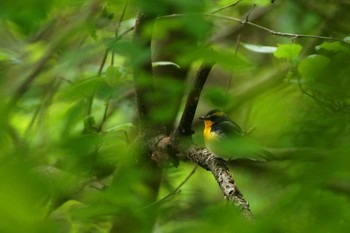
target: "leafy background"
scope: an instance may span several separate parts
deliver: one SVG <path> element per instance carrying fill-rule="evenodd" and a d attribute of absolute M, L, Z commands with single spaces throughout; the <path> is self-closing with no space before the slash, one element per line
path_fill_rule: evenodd
<path fill-rule="evenodd" d="M 149 232 L 211 232 L 345 232 L 350 228 L 349 123 L 350 85 L 349 8 L 348 1 L 262 1 L 244 0 L 215 14 L 245 19 L 279 32 L 332 37 L 336 40 L 274 36 L 269 32 L 250 25 L 244 25 L 215 16 L 213 12 L 234 2 L 225 0 L 209 1 L 160 0 L 150 1 L 98 1 L 30 0 L 26 1 L 1 1 L 0 6 L 0 127 L 0 232 Z M 140 45 L 132 40 L 133 26 L 139 11 L 154 15 L 179 14 L 168 18 L 158 18 L 154 27 L 145 28 L 144 35 L 154 37 L 152 47 L 154 55 L 165 59 L 153 62 L 154 69 L 171 66 L 175 69 L 183 68 L 188 71 L 178 80 L 158 75 L 156 86 L 161 103 L 154 108 L 152 116 L 156 121 L 173 126 L 171 122 L 180 115 L 181 97 L 189 88 L 202 59 L 216 62 L 203 92 L 197 112 L 198 116 L 213 108 L 222 108 L 246 130 L 254 128 L 251 136 L 264 146 L 278 152 L 279 159 L 265 163 L 232 163 L 231 170 L 238 185 L 251 206 L 255 219 L 253 224 L 241 217 L 238 208 L 226 203 L 212 175 L 199 167 L 181 188 L 181 192 L 172 192 L 192 171 L 194 164 L 184 160 L 177 168 L 170 165 L 163 167 L 161 184 L 156 202 L 147 199 L 150 190 L 143 182 L 149 171 L 137 165 L 137 160 L 130 151 L 130 144 L 137 135 L 137 110 L 135 103 L 132 70 L 144 61 L 146 53 Z M 203 146 L 201 122 L 195 120 L 193 140 Z"/>

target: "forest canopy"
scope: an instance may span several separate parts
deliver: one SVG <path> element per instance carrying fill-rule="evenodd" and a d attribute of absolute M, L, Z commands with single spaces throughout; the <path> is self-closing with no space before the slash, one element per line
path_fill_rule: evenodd
<path fill-rule="evenodd" d="M 350 23 L 350 1 L 284 0 L 195 0 L 47 0 L 5 1 L 0 1 L 0 232 L 12 233 L 27 232 L 170 232 L 347 232 L 350 227 Z M 219 109 L 236 122 L 255 144 L 272 155 L 262 161 L 240 158 L 224 161 L 206 149 L 203 137 L 203 122 L 198 119 L 212 109 Z M 226 142 L 224 148 L 241 146 Z"/>

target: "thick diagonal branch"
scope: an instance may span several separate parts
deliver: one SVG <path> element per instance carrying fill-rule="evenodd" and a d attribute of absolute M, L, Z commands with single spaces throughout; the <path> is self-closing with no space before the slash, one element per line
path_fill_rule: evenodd
<path fill-rule="evenodd" d="M 196 110 L 200 96 L 201 92 L 209 74 L 214 64 L 210 63 L 210 64 L 203 62 L 197 72 L 192 89 L 191 89 L 186 101 L 185 109 L 184 109 L 180 122 L 176 131 L 176 135 L 181 135 L 185 136 L 192 135 L 193 131 L 192 131 L 191 127 Z"/>
<path fill-rule="evenodd" d="M 248 219 L 252 219 L 252 214 L 249 207 L 249 203 L 247 202 L 242 194 L 238 188 L 229 170 L 225 164 L 225 161 L 219 158 L 214 157 L 214 155 L 204 148 L 197 146 L 191 142 L 191 140 L 186 141 L 186 139 L 190 139 L 190 137 L 183 137 L 177 141 L 172 140 L 171 138 L 164 135 L 160 135 L 154 138 L 152 147 L 154 152 L 157 156 L 163 156 L 170 153 L 177 151 L 180 156 L 186 157 L 194 162 L 203 168 L 211 172 L 216 180 L 226 199 L 230 201 L 237 206 L 241 208 L 242 214 Z M 163 160 L 160 157 L 159 160 Z"/>
<path fill-rule="evenodd" d="M 247 202 L 242 194 L 236 185 L 235 181 L 233 179 L 229 170 L 225 164 L 225 161 L 215 157 L 206 149 L 193 145 L 183 152 L 187 157 L 204 168 L 210 171 L 213 175 L 224 195 L 227 200 L 231 201 L 235 205 L 240 207 L 244 216 L 249 219 L 252 219 L 252 214 L 249 207 L 249 203 Z"/>

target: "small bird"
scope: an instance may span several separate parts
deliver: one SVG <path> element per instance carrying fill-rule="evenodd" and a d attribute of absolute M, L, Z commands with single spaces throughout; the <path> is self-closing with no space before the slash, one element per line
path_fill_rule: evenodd
<path fill-rule="evenodd" d="M 212 153 L 219 157 L 224 159 L 228 159 L 245 158 L 253 160 L 265 161 L 267 152 L 262 149 L 258 144 L 249 137 L 245 131 L 241 129 L 239 125 L 227 117 L 225 113 L 217 109 L 215 109 L 210 111 L 204 116 L 199 117 L 199 119 L 204 120 L 204 132 L 203 130 L 205 144 L 208 150 Z"/>

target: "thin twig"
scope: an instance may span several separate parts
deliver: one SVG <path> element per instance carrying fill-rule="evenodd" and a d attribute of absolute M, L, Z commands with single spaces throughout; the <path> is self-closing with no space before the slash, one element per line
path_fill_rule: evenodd
<path fill-rule="evenodd" d="M 173 190 L 167 195 L 159 200 L 145 207 L 146 208 L 148 208 L 156 205 L 157 206 L 158 206 L 169 200 L 171 198 L 180 192 L 180 190 L 184 184 L 188 181 L 195 172 L 198 166 L 196 163 L 195 165 L 191 171 L 183 181 Z"/>
<path fill-rule="evenodd" d="M 125 4 L 124 5 L 122 13 L 120 17 L 116 26 L 115 35 L 117 37 L 118 37 L 119 31 L 120 26 L 122 21 L 124 18 L 126 10 L 128 4 L 128 0 L 126 0 Z"/>
<path fill-rule="evenodd" d="M 99 68 L 97 75 L 98 74 L 99 77 L 101 75 L 107 59 L 108 55 L 108 54 L 110 50 L 108 47 L 105 51 L 105 52 L 100 65 Z M 91 115 L 93 102 L 95 96 L 96 90 L 95 88 L 94 90 L 88 101 L 89 101 L 88 104 L 87 116 Z M 119 40 L 125 35 L 134 29 L 134 26 L 131 27 L 123 32 L 118 36 L 117 36 L 115 40 L 117 41 Z M 114 65 L 114 50 L 112 50 L 112 54 L 111 65 Z"/>
<path fill-rule="evenodd" d="M 96 90 L 96 86 L 95 86 L 91 95 L 88 99 L 87 109 L 86 116 L 90 116 L 92 112 L 92 108 L 94 99 L 95 98 Z M 99 76 L 101 75 L 106 62 L 109 51 L 109 49 L 106 49 L 97 73 L 98 77 Z"/>
<path fill-rule="evenodd" d="M 54 82 L 49 83 L 47 87 L 45 88 L 43 96 L 42 101 L 35 111 L 26 129 L 24 134 L 26 139 L 28 134 L 31 130 L 34 125 L 35 121 L 37 121 L 39 114 L 44 108 L 45 106 L 49 106 L 53 98 L 53 97 L 57 90 L 61 82 L 59 82 L 57 78 L 52 81 Z"/>
<path fill-rule="evenodd" d="M 105 108 L 102 120 L 99 126 L 98 127 L 98 132 L 101 132 L 103 128 L 103 126 L 107 119 L 107 115 L 109 108 L 109 104 L 110 100 L 108 99 L 107 99 L 105 104 Z"/>
<path fill-rule="evenodd" d="M 132 25 L 131 27 L 125 30 L 124 32 L 120 33 L 118 37 L 117 36 L 117 40 L 119 40 L 124 36 L 131 31 L 135 29 L 134 25 L 133 27 Z"/>
<path fill-rule="evenodd" d="M 192 14 L 195 15 L 201 15 L 203 16 L 215 18 L 222 19 L 235 22 L 242 24 L 249 25 L 257 28 L 267 32 L 275 36 L 285 37 L 290 38 L 296 39 L 297 38 L 310 38 L 327 40 L 336 41 L 341 41 L 343 40 L 337 38 L 324 36 L 309 35 L 303 34 L 288 33 L 275 31 L 266 27 L 244 20 L 237 18 L 222 15 L 210 14 Z M 164 19 L 168 18 L 181 17 L 185 16 L 185 14 L 170 14 L 172 15 L 167 15 L 158 17 L 158 19 Z"/>
<path fill-rule="evenodd" d="M 206 16 L 210 17 L 214 17 L 231 21 L 237 22 L 241 24 L 245 24 L 258 28 L 267 32 L 275 36 L 285 37 L 290 38 L 296 39 L 297 38 L 309 38 L 320 39 L 337 41 L 341 41 L 341 39 L 337 39 L 337 38 L 323 36 L 309 35 L 302 34 L 288 33 L 275 31 L 266 27 L 247 21 L 232 17 L 220 15 L 216 15 L 206 14 Z"/>
<path fill-rule="evenodd" d="M 11 100 L 9 105 L 10 107 L 15 105 L 20 98 L 24 95 L 29 88 L 32 83 L 39 74 L 43 71 L 44 67 L 49 59 L 51 58 L 56 49 L 57 45 L 55 45 L 48 49 L 45 54 L 34 67 L 33 71 L 25 78 L 25 80 L 19 87 L 14 94 Z"/>
<path fill-rule="evenodd" d="M 128 33 L 133 30 L 134 30 L 134 26 L 131 27 L 121 33 L 115 38 L 115 42 L 121 39 Z M 114 65 L 114 61 L 115 51 L 116 50 L 112 49 L 112 54 L 111 63 L 112 67 Z"/>
<path fill-rule="evenodd" d="M 106 49 L 104 54 L 103 58 L 99 67 L 98 73 L 97 73 L 99 77 L 101 75 L 106 62 L 109 51 L 109 49 Z"/>
<path fill-rule="evenodd" d="M 240 33 L 237 37 L 235 45 L 235 47 L 234 51 L 235 51 L 234 55 L 237 56 L 240 43 L 241 34 Z"/>
<path fill-rule="evenodd" d="M 215 14 L 223 10 L 236 6 L 241 0 L 237 0 L 237 1 L 233 3 L 218 9 L 212 12 L 212 14 Z"/>
<path fill-rule="evenodd" d="M 120 26 L 123 19 L 124 18 L 128 2 L 129 1 L 126 1 L 121 15 L 117 23 L 115 31 L 115 36 L 117 40 L 118 40 L 122 37 L 118 35 Z M 109 105 L 109 98 L 106 102 L 106 105 L 104 113 L 103 118 L 98 128 L 99 133 L 102 129 L 103 125 L 107 118 L 107 114 Z M 106 61 L 108 55 L 109 49 L 106 49 L 103 59 L 98 72 L 98 75 L 101 75 L 102 71 Z M 88 114 L 89 115 L 91 114 L 91 110 L 94 96 L 95 96 L 95 90 L 91 98 L 90 97 L 90 102 Z M 111 66 L 115 65 L 114 64 L 114 61 L 115 51 L 116 50 L 112 49 L 111 60 Z"/>
<path fill-rule="evenodd" d="M 70 80 L 62 77 L 59 77 L 59 79 L 70 84 L 73 84 L 73 81 Z"/>
<path fill-rule="evenodd" d="M 115 56 L 115 51 L 113 48 L 111 56 L 111 61 L 110 66 L 114 66 L 114 62 L 115 58 L 114 60 Z"/>
<path fill-rule="evenodd" d="M 224 40 L 229 37 L 230 39 L 232 36 L 233 35 L 238 35 L 245 25 L 241 24 L 237 24 L 237 25 L 229 27 L 226 27 L 218 32 L 217 34 L 213 35 L 211 39 L 210 38 L 210 43 L 215 43 Z M 275 7 L 276 6 L 269 7 L 259 8 L 254 11 L 254 14 L 249 17 L 249 20 L 252 21 L 252 22 L 257 20 L 265 15 Z"/>
<path fill-rule="evenodd" d="M 230 74 L 228 80 L 226 92 L 226 97 L 229 98 L 229 92 L 231 88 L 232 84 L 233 76 L 233 69 L 231 66 L 230 70 Z M 235 51 L 234 55 L 235 57 L 237 56 L 240 43 L 240 39 L 241 35 L 240 33 L 237 37 L 235 45 L 235 47 L 234 51 Z"/>
<path fill-rule="evenodd" d="M 65 30 L 61 30 L 52 42 L 47 50 L 40 60 L 34 65 L 33 70 L 29 74 L 24 80 L 24 81 L 18 88 L 13 95 L 9 103 L 9 111 L 15 105 L 28 90 L 38 75 L 44 70 L 47 63 L 48 62 L 64 40 L 65 40 L 81 26 L 86 20 L 88 18 L 95 14 L 98 9 L 95 4 L 92 4 L 87 7 L 89 8 L 84 8 L 81 12 L 81 14 L 76 14 L 80 18 L 72 20 L 68 27 L 65 28 Z"/>
<path fill-rule="evenodd" d="M 244 24 L 248 22 L 249 22 L 249 18 L 251 14 L 256 6 L 256 4 L 253 4 L 253 5 L 249 11 L 244 21 Z"/>
<path fill-rule="evenodd" d="M 110 109 L 107 114 L 107 119 L 113 115 L 114 113 L 118 108 L 114 107 L 113 106 L 113 105 L 118 104 L 123 100 L 127 98 L 131 98 L 135 96 L 135 91 L 133 89 L 129 89 L 131 90 L 128 90 L 122 93 L 117 97 L 113 99 L 113 104 L 111 108 L 110 106 Z"/>
<path fill-rule="evenodd" d="M 43 107 L 43 106 L 42 102 L 36 109 L 28 125 L 27 126 L 27 127 L 24 134 L 25 135 L 27 136 L 30 131 L 32 128 L 35 122 L 38 117 L 40 112 Z"/>
<path fill-rule="evenodd" d="M 314 100 L 319 103 L 325 107 L 329 108 L 333 110 L 335 109 L 330 105 L 319 99 L 305 90 L 301 83 L 300 76 L 301 75 L 297 75 L 297 80 L 300 91 L 304 94 L 310 97 Z"/>
<path fill-rule="evenodd" d="M 124 18 L 128 2 L 128 0 L 126 0 L 122 13 L 116 25 L 115 33 L 115 37 L 119 39 L 119 34 L 118 36 L 119 32 L 120 26 Z M 111 60 L 111 66 L 115 65 L 114 64 L 114 61 L 115 51 L 116 50 L 112 49 Z"/>

